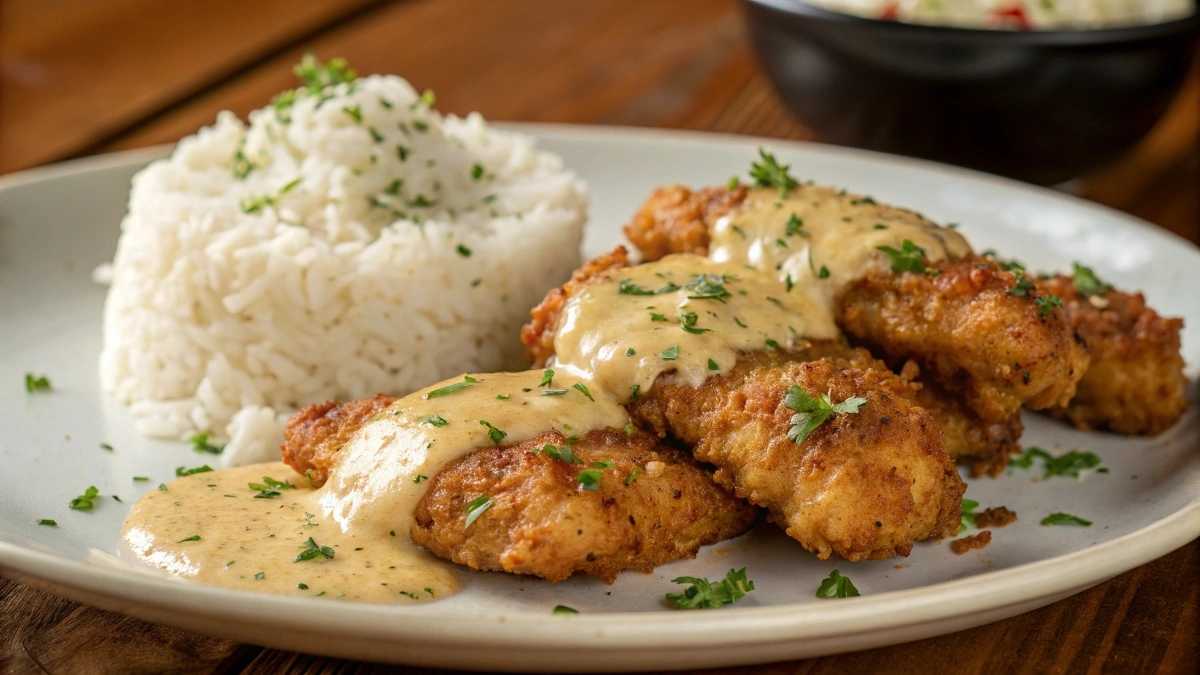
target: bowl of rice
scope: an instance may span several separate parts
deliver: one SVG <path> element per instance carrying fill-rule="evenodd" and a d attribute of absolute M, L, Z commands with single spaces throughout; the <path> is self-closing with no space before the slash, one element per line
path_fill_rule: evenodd
<path fill-rule="evenodd" d="M 399 76 L 358 77 L 341 59 L 322 64 L 310 55 L 296 69 L 302 86 L 282 93 L 244 122 L 227 112 L 135 176 L 113 263 L 97 270 L 97 279 L 109 285 L 104 314 L 100 376 L 105 392 L 131 407 L 139 432 L 154 437 L 227 443 L 222 462 L 236 464 L 275 458 L 287 415 L 299 406 L 317 401 L 405 393 L 461 372 L 495 371 L 523 365 L 518 328 L 546 289 L 564 281 L 577 266 L 588 202 L 585 187 L 553 154 L 540 150 L 532 137 L 490 128 L 477 113 L 461 118 L 437 113 L 432 92 L 419 93 Z"/>
<path fill-rule="evenodd" d="M 1192 0 L 815 0 L 742 0 L 757 55 L 790 111 L 822 141 L 924 158 L 964 166 L 1040 184 L 1053 184 L 1072 179 L 1121 157 L 1151 129 L 1177 95 L 1193 61 L 1200 25 Z"/>

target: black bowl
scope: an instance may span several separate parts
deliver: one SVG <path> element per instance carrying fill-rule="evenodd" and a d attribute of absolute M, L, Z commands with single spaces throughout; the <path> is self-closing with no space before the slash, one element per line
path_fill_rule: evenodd
<path fill-rule="evenodd" d="M 1200 15 L 1154 25 L 1087 31 L 998 31 L 939 27 L 874 20 L 832 12 L 790 0 L 744 0 L 745 11 L 756 50 L 771 80 L 794 114 L 823 141 L 931 159 L 1043 184 L 1059 183 L 1087 172 L 1121 156 L 1142 138 L 1168 107 L 1186 76 L 1200 31 Z"/>

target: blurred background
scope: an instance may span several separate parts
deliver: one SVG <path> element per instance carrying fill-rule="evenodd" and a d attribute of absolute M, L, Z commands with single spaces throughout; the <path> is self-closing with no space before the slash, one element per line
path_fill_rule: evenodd
<path fill-rule="evenodd" d="M 1033 33 L 958 30 L 871 21 L 809 9 L 800 20 L 786 11 L 795 0 L 657 0 L 649 3 L 632 0 L 395 0 L 240 0 L 6 0 L 0 4 L 0 174 L 80 156 L 177 140 L 212 122 L 218 110 L 229 109 L 243 116 L 295 82 L 290 68 L 310 49 L 324 59 L 343 55 L 359 73 L 400 73 L 419 89 L 434 88 L 439 109 L 460 114 L 477 109 L 489 119 L 666 127 L 842 143 L 933 157 L 1045 183 L 1075 178 L 1066 189 L 1148 219 L 1195 240 L 1200 234 L 1200 61 L 1185 46 L 1195 41 L 1195 21 L 1188 36 L 1144 36 L 1139 44 L 1160 58 L 1152 63 L 1114 59 L 1103 41 L 1070 39 L 1067 46 L 1028 45 Z M 1131 93 L 1123 99 L 1077 89 L 1080 60 L 1095 79 L 1118 72 Z M 1005 128 L 978 106 L 981 91 L 1033 114 Z M 995 65 L 1042 79 L 1024 90 L 986 80 Z M 1004 153 L 1022 144 L 1051 153 L 1029 165 L 1005 163 Z M 1070 148 L 1051 147 L 1063 128 L 1097 126 Z M 1043 122 L 1081 96 L 1093 96 L 1056 127 Z M 1063 51 L 1076 58 L 1076 70 L 1063 69 Z M 930 67 L 952 80 L 929 84 Z M 1176 47 L 1166 56 L 1156 46 L 1170 38 Z M 1048 107 L 1046 99 L 1057 91 L 1071 94 Z M 783 85 L 791 112 L 771 81 Z M 1065 166 L 1038 171 L 1065 158 Z"/>

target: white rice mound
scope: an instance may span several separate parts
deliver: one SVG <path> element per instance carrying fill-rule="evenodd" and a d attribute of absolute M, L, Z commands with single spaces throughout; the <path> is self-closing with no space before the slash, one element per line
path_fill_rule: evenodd
<path fill-rule="evenodd" d="M 330 399 L 363 398 L 382 392 L 400 395 L 462 372 L 508 370 L 524 364 L 518 334 L 531 306 L 577 267 L 587 204 L 585 188 L 554 154 L 538 150 L 532 137 L 490 129 L 479 115 L 442 117 L 403 78 L 375 75 L 312 92 L 297 91 L 294 103 L 251 112 L 249 127 L 229 112 L 135 176 L 114 263 L 96 271 L 98 280 L 111 282 L 105 308 L 100 372 L 104 390 L 131 407 L 139 433 L 181 440 L 202 433 L 217 441 L 230 440 L 221 461 L 228 465 L 276 459 L 286 417 L 299 406 Z"/>

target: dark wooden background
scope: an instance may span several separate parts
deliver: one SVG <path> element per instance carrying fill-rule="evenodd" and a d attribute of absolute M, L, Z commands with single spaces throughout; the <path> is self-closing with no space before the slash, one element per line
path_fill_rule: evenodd
<path fill-rule="evenodd" d="M 217 111 L 228 108 L 243 116 L 294 82 L 290 67 L 307 51 L 347 58 L 360 73 L 396 73 L 437 92 L 439 109 L 460 114 L 479 109 L 488 119 L 610 124 L 693 129 L 805 140 L 812 136 L 788 115 L 753 60 L 735 0 L 256 0 L 5 0 L 0 3 L 0 174 L 74 157 L 174 141 L 213 121 Z M 761 667 L 714 670 L 719 673 L 799 673 L 1200 672 L 1200 542 L 1193 542 L 1174 553 L 1052 606 L 973 630 L 887 648 Z M 217 640 L 90 609 L 0 578 L 0 673 L 304 673 L 431 672 L 314 657 Z M 1184 91 L 1155 130 L 1127 158 L 1084 179 L 1082 196 L 1138 216 L 1200 242 L 1200 59 Z"/>

